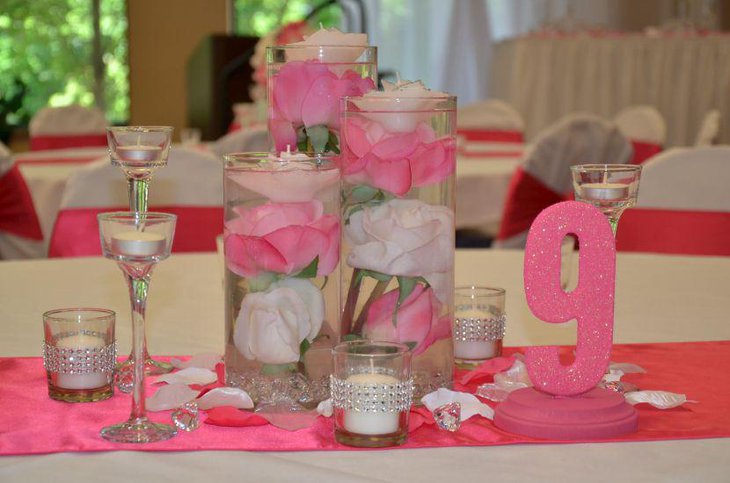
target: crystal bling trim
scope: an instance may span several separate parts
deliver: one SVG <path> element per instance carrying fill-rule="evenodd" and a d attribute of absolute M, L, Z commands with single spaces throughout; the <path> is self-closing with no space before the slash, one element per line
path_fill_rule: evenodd
<path fill-rule="evenodd" d="M 116 361 L 116 342 L 100 348 L 80 349 L 71 349 L 57 348 L 44 342 L 43 351 L 44 366 L 47 371 L 62 374 L 85 374 L 103 372 L 113 372 Z"/>
<path fill-rule="evenodd" d="M 353 410 L 361 412 L 399 412 L 409 410 L 411 405 L 413 392 L 413 380 L 409 379 L 405 381 L 393 384 L 370 384 L 354 383 L 339 379 L 332 375 L 330 381 L 332 399 L 334 407 L 346 410 Z"/>
<path fill-rule="evenodd" d="M 455 318 L 454 331 L 453 336 L 455 341 L 465 342 L 476 341 L 489 341 L 503 339 L 505 334 L 506 319 L 506 315 L 503 314 L 498 317 L 484 319 L 471 317 L 467 318 Z"/>

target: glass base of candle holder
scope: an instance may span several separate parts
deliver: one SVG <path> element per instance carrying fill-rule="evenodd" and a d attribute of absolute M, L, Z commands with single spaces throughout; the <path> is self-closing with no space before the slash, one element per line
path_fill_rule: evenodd
<path fill-rule="evenodd" d="M 369 435 L 353 433 L 340 428 L 335 428 L 335 437 L 336 441 L 347 446 L 369 448 L 378 448 L 403 445 L 406 441 L 407 437 L 407 430 L 393 433 L 378 435 Z"/>
<path fill-rule="evenodd" d="M 111 398 L 113 394 L 113 385 L 110 383 L 98 388 L 88 389 L 69 389 L 56 386 L 50 383 L 50 377 L 49 379 L 48 389 L 50 398 L 58 401 L 74 403 L 89 402 L 95 402 L 105 400 Z"/>
<path fill-rule="evenodd" d="M 108 441 L 120 443 L 147 443 L 166 440 L 171 438 L 176 435 L 177 431 L 174 426 L 165 424 L 153 423 L 145 418 L 141 420 L 134 420 L 123 423 L 110 426 L 103 428 L 100 432 L 101 437 Z"/>

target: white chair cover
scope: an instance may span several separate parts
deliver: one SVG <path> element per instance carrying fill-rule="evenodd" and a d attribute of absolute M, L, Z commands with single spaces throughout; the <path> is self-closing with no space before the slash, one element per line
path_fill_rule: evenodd
<path fill-rule="evenodd" d="M 37 112 L 30 122 L 29 127 L 30 136 L 47 135 L 81 134 L 104 133 L 107 125 L 107 122 L 102 111 L 95 107 L 85 107 L 77 105 L 72 105 L 63 107 L 46 107 Z"/>
<path fill-rule="evenodd" d="M 553 203 L 566 198 L 572 191 L 572 176 L 569 168 L 573 165 L 598 163 L 605 164 L 626 163 L 634 153 L 630 143 L 621 133 L 615 124 L 592 114 L 577 113 L 566 116 L 554 125 L 543 131 L 527 149 L 523 163 L 514 176 L 507 197 L 499 234 L 493 245 L 500 248 L 517 248 L 524 247 L 529 226 L 541 210 Z"/>
<path fill-rule="evenodd" d="M 226 154 L 241 152 L 265 152 L 269 151 L 269 146 L 268 131 L 265 125 L 236 130 L 220 138 L 210 145 L 210 151 L 221 157 Z"/>
<path fill-rule="evenodd" d="M 698 147 L 712 145 L 719 134 L 721 117 L 721 113 L 717 108 L 706 113 L 703 119 L 696 137 L 694 145 Z"/>
<path fill-rule="evenodd" d="M 624 136 L 631 140 L 655 144 L 662 147 L 666 141 L 666 124 L 661 114 L 655 107 L 648 105 L 635 105 L 624 108 L 616 115 L 614 120 L 620 130 Z"/>
<path fill-rule="evenodd" d="M 458 109 L 457 114 L 457 127 L 461 129 L 491 129 L 509 131 L 524 131 L 524 122 L 518 111 L 505 101 L 494 99 L 490 99 L 485 101 L 474 103 Z"/>

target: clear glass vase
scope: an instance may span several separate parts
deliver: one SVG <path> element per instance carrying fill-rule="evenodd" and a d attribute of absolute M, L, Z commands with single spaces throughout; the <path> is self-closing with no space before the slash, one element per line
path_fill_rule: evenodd
<path fill-rule="evenodd" d="M 340 173 L 332 158 L 326 156 L 282 153 L 282 158 L 261 152 L 226 155 L 224 172 L 225 222 L 224 236 L 226 345 L 225 358 L 227 384 L 246 389 L 257 405 L 282 403 L 310 409 L 329 396 L 329 376 L 332 370 L 331 349 L 338 341 L 340 226 Z"/>
<path fill-rule="evenodd" d="M 454 287 L 454 229 L 455 115 L 456 97 L 428 92 L 429 97 L 386 95 L 345 98 L 342 103 L 342 147 L 341 166 L 343 177 L 342 312 L 340 332 L 344 340 L 360 337 L 402 343 L 410 346 L 413 356 L 414 400 L 440 387 L 448 387 L 452 384 L 453 358 L 452 331 Z"/>
<path fill-rule="evenodd" d="M 296 46 L 267 47 L 267 73 L 268 107 L 267 120 L 272 145 L 276 151 L 330 152 L 339 154 L 340 98 L 344 96 L 358 96 L 375 89 L 377 82 L 377 48 L 368 46 Z"/>

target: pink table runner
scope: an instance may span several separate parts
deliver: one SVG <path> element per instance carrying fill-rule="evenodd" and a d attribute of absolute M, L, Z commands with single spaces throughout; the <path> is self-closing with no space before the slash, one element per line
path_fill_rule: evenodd
<path fill-rule="evenodd" d="M 120 450 L 165 451 L 220 450 L 278 451 L 351 450 L 334 441 L 331 419 L 319 417 L 313 426 L 296 432 L 289 432 L 269 425 L 240 428 L 221 427 L 204 424 L 196 432 L 180 434 L 169 441 L 141 445 L 108 443 L 98 436 L 99 428 L 125 420 L 128 416 L 131 402 L 128 395 L 117 394 L 109 400 L 97 403 L 71 404 L 49 400 L 41 358 L 0 358 L 0 455 L 11 455 Z M 637 433 L 604 441 L 652 441 L 656 440 L 730 437 L 730 413 L 727 409 L 730 390 L 726 368 L 730 363 L 730 341 L 713 342 L 615 345 L 612 356 L 612 361 L 637 363 L 647 370 L 647 374 L 628 374 L 624 379 L 638 384 L 641 389 L 655 389 L 687 394 L 688 399 L 699 402 L 668 410 L 658 410 L 644 404 L 639 406 L 639 429 Z M 495 428 L 490 420 L 471 418 L 455 434 L 439 430 L 432 424 L 425 424 L 409 434 L 409 440 L 402 448 L 462 446 L 483 446 L 525 443 L 558 443 L 510 434 Z M 152 420 L 169 422 L 171 414 L 167 412 L 151 413 Z M 474 391 L 476 381 L 465 388 L 457 383 L 457 389 Z M 514 352 L 515 348 L 507 348 L 506 354 Z"/>

